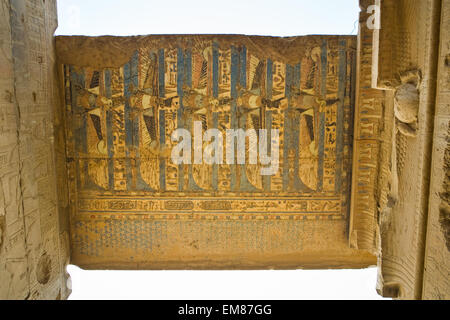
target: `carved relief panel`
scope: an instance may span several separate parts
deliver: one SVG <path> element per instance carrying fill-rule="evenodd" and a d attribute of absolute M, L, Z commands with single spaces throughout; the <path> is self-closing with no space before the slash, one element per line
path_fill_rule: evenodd
<path fill-rule="evenodd" d="M 355 58 L 355 39 L 351 37 L 298 37 L 289 39 L 235 36 L 150 36 L 135 38 L 58 38 L 59 55 L 63 63 L 61 70 L 64 82 L 67 153 L 70 187 L 73 251 L 83 256 L 105 257 L 105 248 L 124 247 L 125 252 L 147 248 L 148 234 L 167 237 L 167 221 L 254 221 L 297 221 L 310 220 L 319 225 L 335 225 L 344 249 L 348 220 L 353 120 L 353 89 Z M 182 152 L 183 161 L 178 163 L 173 158 L 175 151 L 187 138 L 192 144 Z M 104 52 L 119 47 L 126 53 L 113 63 Z M 162 223 L 148 228 L 142 225 L 130 227 L 136 219 Z M 181 129 L 186 135 L 182 140 L 174 138 L 174 132 Z M 229 135 L 241 129 L 245 134 L 241 139 Z M 215 139 L 207 139 L 211 129 L 215 130 Z M 216 235 L 209 238 L 227 245 L 226 240 L 215 240 Z M 264 169 L 273 169 L 269 174 L 264 174 Z M 205 242 L 206 254 L 211 251 Z"/>

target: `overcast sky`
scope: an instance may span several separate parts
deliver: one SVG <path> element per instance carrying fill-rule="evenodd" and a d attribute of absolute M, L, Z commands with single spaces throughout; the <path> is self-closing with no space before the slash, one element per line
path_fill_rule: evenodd
<path fill-rule="evenodd" d="M 202 34 L 207 33 L 288 36 L 315 34 L 356 34 L 355 24 L 358 19 L 358 0 L 228 0 L 224 1 L 210 0 L 175 0 L 165 1 L 157 0 L 58 0 L 59 20 L 58 35 L 125 35 L 148 34 Z"/>

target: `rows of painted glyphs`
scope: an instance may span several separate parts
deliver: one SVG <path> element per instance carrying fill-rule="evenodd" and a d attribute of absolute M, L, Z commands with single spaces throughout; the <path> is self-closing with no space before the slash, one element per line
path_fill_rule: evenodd
<path fill-rule="evenodd" d="M 244 45 L 220 45 L 213 40 L 196 40 L 191 46 L 166 48 L 141 47 L 133 53 L 129 61 L 121 67 L 96 70 L 90 67 L 64 66 L 68 154 L 76 181 L 76 191 L 94 196 L 141 195 L 164 198 L 185 195 L 211 197 L 230 197 L 229 206 L 237 210 L 252 211 L 270 207 L 267 197 L 292 197 L 293 202 L 280 206 L 281 211 L 342 213 L 340 200 L 347 197 L 351 147 L 350 139 L 352 110 L 352 98 L 350 91 L 353 79 L 354 52 L 348 39 L 329 39 L 323 38 L 304 50 L 293 64 L 255 55 Z M 268 153 L 273 152 L 273 129 L 278 131 L 279 150 L 278 163 L 273 175 L 260 175 L 263 164 L 248 162 L 253 146 L 248 138 L 243 145 L 247 154 L 244 163 L 223 163 L 207 165 L 203 163 L 177 164 L 172 161 L 171 154 L 176 143 L 171 136 L 180 127 L 192 133 L 216 129 L 225 136 L 232 129 L 254 130 L 258 134 L 265 128 Z M 321 203 L 318 210 L 312 210 L 313 204 L 299 206 L 294 203 L 300 196 Z M 193 154 L 208 147 L 206 141 L 194 142 Z M 263 197 L 253 209 L 243 200 Z M 230 146 L 223 143 L 223 155 Z M 158 210 L 165 210 L 163 203 Z"/>

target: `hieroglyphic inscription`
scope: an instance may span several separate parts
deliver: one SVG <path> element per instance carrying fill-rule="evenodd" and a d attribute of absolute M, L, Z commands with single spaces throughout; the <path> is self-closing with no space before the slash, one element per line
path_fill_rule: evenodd
<path fill-rule="evenodd" d="M 154 213 L 178 211 L 187 211 L 200 212 L 217 211 L 239 213 L 324 213 L 340 215 L 341 211 L 341 202 L 339 198 L 322 200 L 318 199 L 311 200 L 309 199 L 257 199 L 254 198 L 250 200 L 246 199 L 214 200 L 195 199 L 189 200 L 168 200 L 164 198 L 152 198 L 151 200 L 145 199 L 79 199 L 78 209 L 82 212 L 129 212 L 133 213 L 144 212 L 150 212 Z"/>
<path fill-rule="evenodd" d="M 56 28 L 56 0 L 18 0 L 16 1 L 1 1 L 0 10 L 0 200 L 0 299 L 64 299 L 70 292 L 66 285 L 66 267 L 69 257 L 67 239 L 60 232 L 58 202 L 54 156 L 54 111 L 59 101 L 56 96 L 55 57 L 53 32 Z"/>
<path fill-rule="evenodd" d="M 372 54 L 373 30 L 367 29 L 367 20 L 369 16 L 366 3 L 361 9 L 360 27 L 358 37 L 358 51 L 359 59 L 357 67 L 358 77 L 356 85 L 356 102 L 355 106 L 353 167 L 352 196 L 350 235 L 350 243 L 357 248 L 375 251 L 375 235 L 377 210 L 376 191 L 376 181 L 379 173 L 380 139 L 380 124 L 382 120 L 383 98 L 383 92 L 372 88 Z"/>
<path fill-rule="evenodd" d="M 116 200 L 97 199 L 103 211 L 114 211 L 114 200 L 123 212 L 147 211 L 226 212 L 247 214 L 268 212 L 310 214 L 327 212 L 346 217 L 348 208 L 351 155 L 352 104 L 351 85 L 354 74 L 355 53 L 351 46 L 353 41 L 345 37 L 314 37 L 295 58 L 286 63 L 281 57 L 262 57 L 242 43 L 221 44 L 221 39 L 193 36 L 190 45 L 179 46 L 175 43 L 161 47 L 144 46 L 137 49 L 126 64 L 118 68 L 78 67 L 74 65 L 64 65 L 68 156 L 70 173 L 75 179 L 71 184 L 72 199 L 80 198 L 73 203 L 74 214 L 99 197 L 111 197 Z M 225 135 L 227 129 L 280 130 L 280 146 L 279 169 L 272 177 L 260 175 L 261 164 L 174 164 L 170 156 L 175 143 L 170 139 L 174 130 L 181 128 L 193 133 L 195 121 L 202 123 L 202 130 L 217 129 Z M 194 148 L 206 148 L 205 141 Z M 137 199 L 143 197 L 152 199 L 144 202 Z M 247 140 L 245 147 L 248 154 L 250 146 Z M 257 199 L 262 197 L 278 199 Z"/>

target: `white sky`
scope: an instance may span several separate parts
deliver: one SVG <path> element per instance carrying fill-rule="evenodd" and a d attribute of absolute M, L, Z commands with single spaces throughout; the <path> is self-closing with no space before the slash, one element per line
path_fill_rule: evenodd
<path fill-rule="evenodd" d="M 154 300 L 296 300 L 326 299 L 324 300 L 369 300 L 382 299 L 375 291 L 377 268 L 358 270 L 341 270 L 247 271 L 84 271 L 74 266 L 69 266 L 68 270 L 72 277 L 73 292 L 70 299 L 98 299 L 115 300 L 119 299 Z"/>
<path fill-rule="evenodd" d="M 173 0 L 169 1 L 139 0 L 58 0 L 59 24 L 56 35 L 118 35 L 155 34 L 239 34 L 285 36 L 316 34 L 356 34 L 359 8 L 357 0 L 228 0 L 221 1 L 207 0 Z M 74 266 L 69 266 L 68 270 L 72 278 L 73 292 L 70 299 L 248 299 L 380 299 L 375 290 L 377 268 L 361 270 L 281 271 L 84 271 Z"/>
<path fill-rule="evenodd" d="M 58 0 L 59 20 L 58 35 L 125 35 L 148 34 L 202 34 L 207 33 L 288 36 L 315 34 L 356 34 L 355 24 L 358 19 L 358 0 L 226 0 L 222 1 L 214 0 L 173 0 L 167 1 L 157 0 Z"/>

